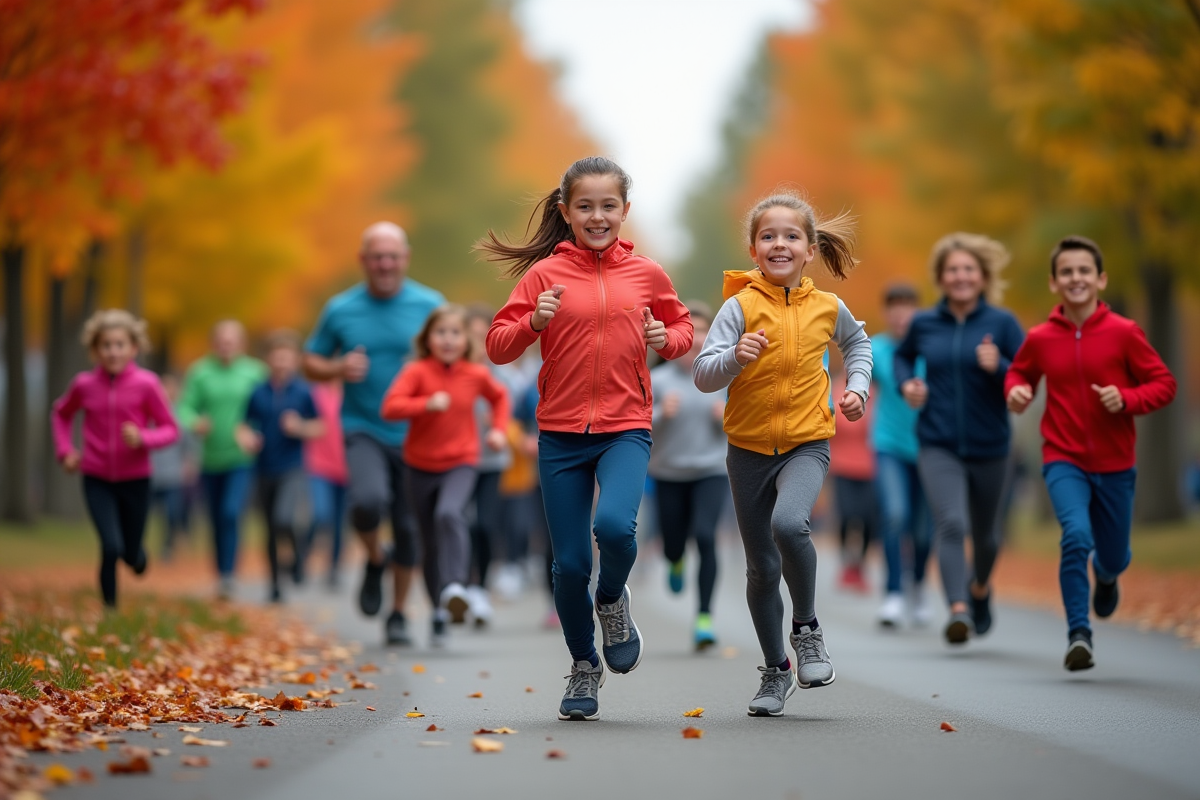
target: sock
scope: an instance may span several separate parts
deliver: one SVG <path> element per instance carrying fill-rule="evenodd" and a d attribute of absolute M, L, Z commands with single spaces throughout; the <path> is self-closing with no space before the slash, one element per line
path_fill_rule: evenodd
<path fill-rule="evenodd" d="M 583 659 L 575 659 L 578 661 L 586 661 L 590 664 L 593 669 L 599 666 L 599 657 L 594 648 L 589 656 Z"/>
<path fill-rule="evenodd" d="M 786 658 L 781 662 L 773 666 L 781 671 L 786 671 L 791 669 L 790 659 Z"/>
<path fill-rule="evenodd" d="M 792 631 L 793 635 L 799 635 L 802 628 L 807 626 L 811 631 L 815 631 L 819 625 L 817 618 L 813 617 L 811 621 L 800 621 L 793 617 L 792 624 Z"/>
<path fill-rule="evenodd" d="M 613 595 L 607 595 L 603 593 L 597 587 L 596 600 L 599 605 L 610 605 L 615 603 L 621 599 L 621 594 Z"/>
<path fill-rule="evenodd" d="M 711 629 L 712 625 L 710 613 L 701 613 L 697 615 L 696 622 L 696 627 L 703 629 Z"/>

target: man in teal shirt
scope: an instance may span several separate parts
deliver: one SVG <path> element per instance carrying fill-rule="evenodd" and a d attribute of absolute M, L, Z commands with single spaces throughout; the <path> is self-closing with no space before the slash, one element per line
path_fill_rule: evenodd
<path fill-rule="evenodd" d="M 392 530 L 393 608 L 384 628 L 388 644 L 409 644 L 404 606 L 419 557 L 416 533 L 407 505 L 401 449 L 408 427 L 407 423 L 384 421 L 379 414 L 384 394 L 411 353 L 412 342 L 431 312 L 446 301 L 440 293 L 406 277 L 411 254 L 405 231 L 391 222 L 379 222 L 368 227 L 362 236 L 359 258 L 365 280 L 328 301 L 307 343 L 304 367 L 309 379 L 324 381 L 338 379 L 345 381 L 341 418 L 345 438 L 348 473 L 347 500 L 351 523 L 369 554 L 359 598 L 360 609 L 370 617 L 378 613 L 382 604 L 382 579 L 387 560 L 378 532 L 384 518 L 390 518 Z"/>
<path fill-rule="evenodd" d="M 214 549 L 220 583 L 219 594 L 224 599 L 231 598 L 239 537 L 239 525 L 251 484 L 253 457 L 242 450 L 235 441 L 234 430 L 244 418 L 247 402 L 255 387 L 265 380 L 267 372 L 264 363 L 245 355 L 245 332 L 239 321 L 227 320 L 215 324 L 211 338 L 211 353 L 198 361 L 188 370 L 178 410 L 179 423 L 202 440 L 201 482 L 208 505 L 215 543 Z"/>

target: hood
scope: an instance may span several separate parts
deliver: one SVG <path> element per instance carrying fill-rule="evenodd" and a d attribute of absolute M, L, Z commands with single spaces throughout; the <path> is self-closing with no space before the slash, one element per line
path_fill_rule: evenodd
<path fill-rule="evenodd" d="M 742 290 L 749 287 L 767 297 L 783 302 L 785 294 L 784 288 L 771 283 L 766 279 L 760 269 L 756 268 L 746 271 L 724 271 L 723 292 L 723 299 L 727 300 L 737 294 Z M 791 289 L 787 294 L 793 298 L 803 297 L 815 289 L 813 282 L 810 277 L 804 276 L 799 286 Z"/>
<path fill-rule="evenodd" d="M 578 246 L 574 241 L 564 240 L 555 247 L 554 254 L 564 256 L 581 266 L 587 268 L 593 268 L 596 263 L 596 251 Z M 632 242 L 618 238 L 616 242 L 600 253 L 601 264 L 609 265 L 620 263 L 633 255 L 634 246 Z"/>
<path fill-rule="evenodd" d="M 1075 324 L 1065 316 L 1063 304 L 1059 304 L 1054 307 L 1049 317 L 1049 322 L 1055 326 L 1065 328 L 1073 332 L 1076 328 Z M 1097 309 L 1085 322 L 1083 327 L 1085 328 L 1099 324 L 1109 315 L 1111 311 L 1108 305 L 1103 301 L 1098 301 Z"/>

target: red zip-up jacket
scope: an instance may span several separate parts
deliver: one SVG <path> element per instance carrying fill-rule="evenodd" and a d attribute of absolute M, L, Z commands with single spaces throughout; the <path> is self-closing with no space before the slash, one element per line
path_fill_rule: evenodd
<path fill-rule="evenodd" d="M 1036 388 L 1043 374 L 1046 378 L 1047 402 L 1041 425 L 1044 463 L 1067 461 L 1085 471 L 1099 473 L 1123 471 L 1135 467 L 1135 415 L 1150 413 L 1171 403 L 1177 390 L 1174 378 L 1136 323 L 1115 313 L 1103 301 L 1079 329 L 1063 313 L 1061 304 L 1054 309 L 1047 322 L 1034 327 L 1017 353 L 1005 378 L 1005 396 L 1013 387 L 1024 384 Z M 1119 387 L 1126 407 L 1118 414 L 1108 413 L 1091 385 Z"/>
<path fill-rule="evenodd" d="M 693 330 L 689 312 L 678 297 L 667 274 L 657 262 L 632 254 L 633 243 L 621 239 L 602 252 L 581 248 L 572 242 L 560 242 L 553 255 L 534 264 L 521 278 L 504 307 L 496 315 L 485 340 L 489 358 L 496 364 L 511 363 L 540 338 L 543 361 L 538 380 L 539 401 L 537 415 L 538 428 L 545 431 L 606 433 L 652 428 L 653 403 L 643 324 L 643 309 L 649 307 L 654 318 L 665 323 L 667 342 L 658 354 L 670 360 L 681 356 L 691 348 Z M 530 323 L 539 295 L 557 284 L 565 286 L 560 309 L 544 330 L 535 332 Z"/>
<path fill-rule="evenodd" d="M 506 388 L 493 378 L 486 366 L 462 360 L 448 365 L 430 356 L 405 365 L 386 392 L 381 408 L 382 418 L 390 420 L 410 419 L 411 423 L 403 447 L 404 459 L 409 466 L 428 472 L 444 472 L 459 466 L 477 466 L 480 454 L 480 440 L 475 417 L 475 401 L 483 396 L 492 406 L 492 428 L 506 431 L 510 415 L 510 404 Z M 449 408 L 441 412 L 430 412 L 426 407 L 430 396 L 439 391 L 447 392 L 451 399 Z"/>

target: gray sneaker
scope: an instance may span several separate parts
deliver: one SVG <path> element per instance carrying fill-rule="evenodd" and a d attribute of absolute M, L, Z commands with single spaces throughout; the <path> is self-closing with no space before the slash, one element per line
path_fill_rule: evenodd
<path fill-rule="evenodd" d="M 602 655 L 608 669 L 616 673 L 629 673 L 639 665 L 643 650 L 643 642 L 638 629 L 629 612 L 631 597 L 630 589 L 626 586 L 617 602 L 607 605 L 595 604 L 603 638 Z"/>
<path fill-rule="evenodd" d="M 796 664 L 797 680 L 799 687 L 804 689 L 825 686 L 834 682 L 836 675 L 824 643 L 823 630 L 819 627 L 814 630 L 804 625 L 798 634 L 791 634 L 789 638 L 796 655 Z"/>
<path fill-rule="evenodd" d="M 777 667 L 759 666 L 758 670 L 762 673 L 760 688 L 748 708 L 748 716 L 780 716 L 783 712 L 786 699 L 792 695 L 798 687 L 795 675 L 791 669 L 781 670 Z"/>
<path fill-rule="evenodd" d="M 594 720 L 599 718 L 598 690 L 605 682 L 605 672 L 603 663 L 599 663 L 596 667 L 592 667 L 589 661 L 581 660 L 573 663 L 570 674 L 566 677 L 569 682 L 558 712 L 558 719 L 563 720 Z"/>

